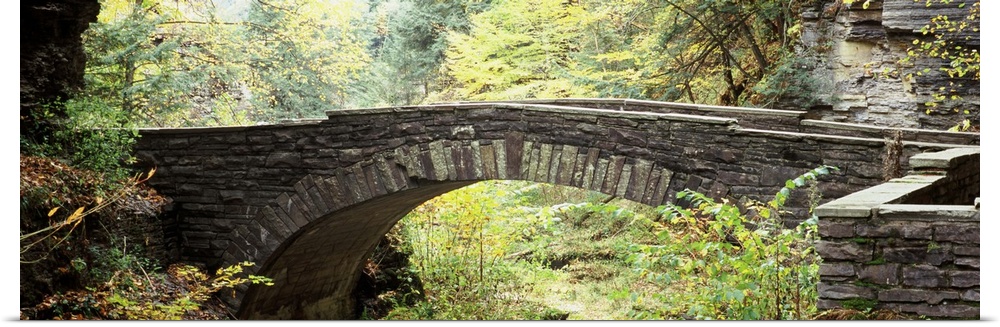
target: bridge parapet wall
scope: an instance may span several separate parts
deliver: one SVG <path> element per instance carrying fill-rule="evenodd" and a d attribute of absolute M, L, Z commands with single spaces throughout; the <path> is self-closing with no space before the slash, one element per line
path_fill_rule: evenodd
<path fill-rule="evenodd" d="M 680 113 L 693 115 L 721 117 L 738 119 L 739 125 L 746 128 L 806 133 L 868 138 L 880 138 L 891 137 L 893 132 L 900 131 L 902 140 L 917 142 L 975 145 L 980 144 L 978 133 L 960 132 L 911 128 L 888 127 L 817 119 L 819 115 L 801 110 L 787 110 L 743 107 L 735 107 L 625 99 L 602 99 L 569 98 L 565 99 L 532 99 L 509 101 L 509 103 L 544 104 L 626 111 L 634 111 L 664 113 Z"/>
<path fill-rule="evenodd" d="M 892 309 L 911 314 L 942 318 L 979 318 L 980 264 L 979 208 L 979 149 L 964 148 L 917 155 L 909 159 L 913 169 L 908 176 L 860 191 L 818 207 L 820 241 L 815 248 L 822 258 L 819 308 L 830 309 L 843 307 Z"/>

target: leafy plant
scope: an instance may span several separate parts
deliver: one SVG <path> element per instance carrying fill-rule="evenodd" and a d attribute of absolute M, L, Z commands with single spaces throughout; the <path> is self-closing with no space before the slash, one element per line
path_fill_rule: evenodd
<path fill-rule="evenodd" d="M 247 283 L 254 284 L 273 285 L 272 280 L 266 277 L 253 275 L 241 276 L 244 268 L 254 265 L 250 262 L 242 262 L 231 266 L 220 268 L 212 278 L 194 266 L 176 264 L 169 267 L 167 278 L 154 280 L 146 271 L 119 270 L 108 280 L 95 288 L 90 288 L 85 291 L 72 291 L 62 295 L 49 296 L 33 309 L 41 312 L 50 312 L 53 319 L 116 319 L 139 320 L 179 320 L 194 313 L 217 292 Z"/>
<path fill-rule="evenodd" d="M 401 315 L 430 314 L 426 319 L 508 319 L 524 306 L 523 297 L 524 288 L 518 285 L 519 279 L 510 265 L 504 264 L 503 259 L 510 243 L 524 236 L 520 228 L 501 230 L 495 221 L 507 207 L 499 204 L 510 195 L 491 187 L 490 183 L 479 183 L 428 201 L 405 218 L 404 232 L 407 239 L 415 244 L 410 260 L 423 283 L 427 303 L 419 305 L 417 310 Z"/>
<path fill-rule="evenodd" d="M 792 190 L 807 185 L 836 167 L 823 166 L 788 181 L 772 200 L 762 204 L 751 204 L 758 214 L 749 216 L 742 214 L 739 207 L 724 200 L 720 203 L 702 194 L 691 191 L 678 192 L 677 198 L 691 203 L 690 207 L 671 205 L 660 207 L 666 221 L 658 234 L 663 243 L 659 245 L 635 245 L 630 260 L 643 275 L 664 285 L 664 291 L 657 297 L 669 305 L 650 311 L 634 311 L 634 318 L 735 319 L 751 320 L 770 319 L 807 319 L 815 310 L 819 258 L 812 247 L 816 237 L 816 217 L 809 218 L 794 229 L 783 229 L 779 215 Z"/>

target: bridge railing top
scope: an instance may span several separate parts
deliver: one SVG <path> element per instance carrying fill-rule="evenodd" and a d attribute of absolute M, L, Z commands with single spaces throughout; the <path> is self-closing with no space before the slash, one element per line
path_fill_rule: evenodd
<path fill-rule="evenodd" d="M 617 106 L 619 110 L 626 110 L 631 106 L 639 106 L 655 108 L 674 109 L 708 112 L 721 112 L 742 114 L 780 116 L 789 117 L 803 117 L 805 112 L 801 111 L 758 108 L 721 106 L 644 100 L 612 98 L 560 98 L 556 99 L 534 99 L 499 101 L 494 102 L 501 103 L 549 104 L 558 105 L 585 106 Z M 474 103 L 472 102 L 459 102 L 462 103 Z"/>
<path fill-rule="evenodd" d="M 879 146 L 884 145 L 886 141 L 881 138 L 850 136 L 831 134 L 808 133 L 770 130 L 746 128 L 740 128 L 738 131 L 755 134 L 765 134 L 774 138 L 778 138 L 796 141 L 805 140 L 831 140 L 843 144 L 853 144 L 875 146 Z M 980 145 L 969 145 L 948 143 L 911 141 L 902 141 L 903 146 L 912 146 L 920 148 L 927 148 L 938 149 L 942 148 L 949 149 L 955 148 L 970 149 L 979 149 Z"/>
<path fill-rule="evenodd" d="M 675 113 L 662 113 L 615 110 L 596 108 L 539 104 L 532 104 L 512 102 L 465 102 L 461 103 L 445 103 L 428 105 L 370 108 L 330 110 L 325 113 L 330 117 L 372 114 L 400 113 L 422 111 L 472 110 L 477 109 L 502 109 L 585 115 L 632 119 L 661 120 L 683 121 L 721 125 L 733 125 L 737 124 L 738 119 L 730 118 L 694 115 Z"/>
<path fill-rule="evenodd" d="M 212 127 L 181 127 L 159 128 L 140 128 L 137 130 L 141 133 L 172 134 L 201 133 L 224 132 L 235 132 L 264 127 L 308 126 L 318 124 L 327 120 L 322 118 L 310 118 L 306 119 L 283 120 L 276 124 L 266 123 L 259 123 L 255 125 L 216 126 Z"/>

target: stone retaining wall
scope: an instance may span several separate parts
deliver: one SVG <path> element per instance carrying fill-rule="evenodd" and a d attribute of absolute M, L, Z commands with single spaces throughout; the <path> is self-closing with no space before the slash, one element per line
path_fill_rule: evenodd
<path fill-rule="evenodd" d="M 979 193 L 979 149 L 953 149 L 941 152 L 916 155 L 909 160 L 914 169 L 909 175 L 847 196 L 818 207 L 815 211 L 820 218 L 819 233 L 822 239 L 816 248 L 823 261 L 820 270 L 819 309 L 845 308 L 880 308 L 898 310 L 904 313 L 937 318 L 979 318 L 980 248 L 978 197 Z"/>

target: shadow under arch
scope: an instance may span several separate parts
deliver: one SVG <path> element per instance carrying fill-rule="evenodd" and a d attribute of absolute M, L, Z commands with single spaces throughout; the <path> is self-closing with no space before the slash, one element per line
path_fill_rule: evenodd
<path fill-rule="evenodd" d="M 435 197 L 474 183 L 469 181 L 431 183 L 374 199 L 334 212 L 307 225 L 277 248 L 271 256 L 261 267 L 258 273 L 274 279 L 275 286 L 252 286 L 246 291 L 238 315 L 239 319 L 352 319 L 355 304 L 352 293 L 361 274 L 360 267 L 371 254 L 379 240 L 397 222 L 419 205 Z"/>

